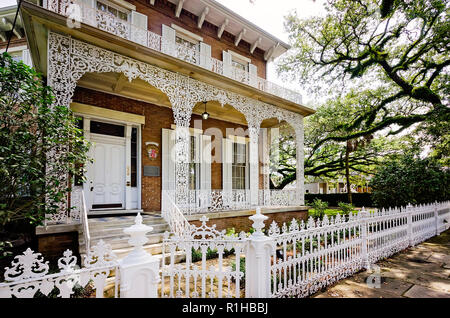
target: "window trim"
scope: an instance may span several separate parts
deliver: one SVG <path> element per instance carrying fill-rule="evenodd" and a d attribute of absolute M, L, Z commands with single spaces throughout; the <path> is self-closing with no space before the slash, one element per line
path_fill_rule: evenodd
<path fill-rule="evenodd" d="M 249 159 L 247 153 L 249 145 L 247 142 L 239 142 L 242 140 L 236 139 L 232 141 L 232 145 L 231 149 L 232 153 L 231 172 L 231 186 L 233 190 L 247 190 L 248 178 L 249 178 L 248 171 Z M 235 160 L 236 154 L 237 144 L 244 145 L 244 149 L 245 163 L 236 163 Z M 243 175 L 239 177 L 233 175 L 236 168 L 242 170 L 243 170 Z M 238 183 L 243 184 L 243 188 L 238 188 L 234 187 L 236 179 L 240 179 Z M 235 136 L 238 137 L 240 136 Z"/>
<path fill-rule="evenodd" d="M 183 28 L 173 23 L 172 23 L 170 27 L 175 30 L 175 36 L 181 38 L 194 44 L 199 44 L 200 42 L 204 42 L 202 37 Z"/>

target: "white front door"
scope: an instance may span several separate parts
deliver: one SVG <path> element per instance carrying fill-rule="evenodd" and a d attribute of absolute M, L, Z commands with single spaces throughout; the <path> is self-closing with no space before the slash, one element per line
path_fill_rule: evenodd
<path fill-rule="evenodd" d="M 103 135 L 91 134 L 91 141 L 93 144 L 91 149 L 94 162 L 90 166 L 88 174 L 88 179 L 90 199 L 90 209 L 107 209 L 114 208 L 125 209 L 125 188 L 126 184 L 125 177 L 125 138 Z"/>

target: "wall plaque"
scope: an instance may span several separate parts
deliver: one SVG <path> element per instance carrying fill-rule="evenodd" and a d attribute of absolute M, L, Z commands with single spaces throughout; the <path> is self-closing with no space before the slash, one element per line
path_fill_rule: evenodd
<path fill-rule="evenodd" d="M 144 166 L 144 176 L 148 176 L 159 177 L 160 175 L 160 167 L 156 166 Z"/>

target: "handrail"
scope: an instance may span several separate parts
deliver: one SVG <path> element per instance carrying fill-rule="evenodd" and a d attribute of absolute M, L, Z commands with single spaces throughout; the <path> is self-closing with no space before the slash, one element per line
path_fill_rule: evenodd
<path fill-rule="evenodd" d="M 184 215 L 174 201 L 174 200 L 169 194 L 170 191 L 162 190 L 162 215 L 166 222 L 168 223 L 171 230 L 176 236 L 182 237 L 188 234 L 190 228 L 190 224 Z"/>
<path fill-rule="evenodd" d="M 88 253 L 90 249 L 90 239 L 89 226 L 87 214 L 87 209 L 85 199 L 84 191 L 81 191 L 81 212 L 80 210 L 81 215 L 81 219 L 83 228 L 83 232 L 85 244 L 85 252 Z"/>
<path fill-rule="evenodd" d="M 160 35 L 154 33 L 149 30 L 140 28 L 134 25 L 129 21 L 124 21 L 117 18 L 111 14 L 83 4 L 78 1 L 77 2 L 81 9 L 73 9 L 72 4 L 75 0 L 62 1 L 60 0 L 48 0 L 46 9 L 68 17 L 74 18 L 78 11 L 81 16 L 77 20 L 118 36 L 142 45 L 185 61 L 189 63 L 203 67 L 211 71 L 256 88 L 260 90 L 288 100 L 297 104 L 302 104 L 302 95 L 298 92 L 278 85 L 263 78 L 253 75 L 246 71 L 230 66 L 228 70 L 224 70 L 223 62 L 209 56 L 201 56 L 200 52 L 179 44 L 169 43 L 165 42 Z"/>

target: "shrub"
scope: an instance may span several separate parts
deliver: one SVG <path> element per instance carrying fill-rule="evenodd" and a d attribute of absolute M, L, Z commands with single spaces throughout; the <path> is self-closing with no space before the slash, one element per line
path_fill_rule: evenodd
<path fill-rule="evenodd" d="M 325 210 L 328 206 L 328 203 L 323 201 L 319 199 L 316 199 L 312 202 L 311 207 L 313 208 L 314 212 L 312 213 L 313 217 L 317 218 L 322 219 L 325 214 Z"/>
<path fill-rule="evenodd" d="M 450 199 L 450 172 L 447 168 L 443 167 L 437 162 L 429 158 L 422 159 L 411 155 L 406 155 L 394 160 L 388 161 L 384 165 L 379 167 L 370 184 L 373 190 L 373 200 L 377 207 L 382 208 L 398 206 L 405 206 L 409 204 L 422 204 L 448 200 Z"/>
<path fill-rule="evenodd" d="M 347 216 L 351 213 L 353 213 L 355 212 L 355 208 L 352 204 L 341 202 L 339 202 L 338 205 L 341 210 L 343 215 Z"/>
<path fill-rule="evenodd" d="M 67 105 L 54 105 L 54 98 L 50 87 L 44 85 L 41 76 L 33 69 L 21 62 L 14 61 L 6 52 L 0 55 L 0 113 L 2 117 L 0 125 L 0 229 L 9 223 L 24 220 L 35 225 L 42 224 L 46 214 L 56 213 L 67 206 L 67 194 L 71 191 L 70 184 L 67 180 L 68 175 L 83 175 L 83 165 L 88 162 L 88 144 L 83 136 L 83 132 L 77 128 L 77 120 Z"/>

